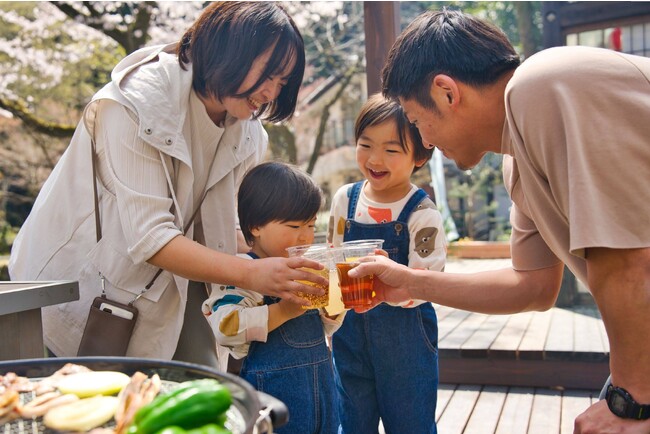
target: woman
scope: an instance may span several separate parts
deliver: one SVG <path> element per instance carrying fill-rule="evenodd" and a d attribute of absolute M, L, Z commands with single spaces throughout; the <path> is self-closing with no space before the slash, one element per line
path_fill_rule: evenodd
<path fill-rule="evenodd" d="M 304 259 L 271 258 L 260 261 L 248 261 L 235 257 L 237 243 L 235 194 L 243 174 L 262 159 L 268 141 L 258 117 L 264 116 L 271 121 L 282 121 L 292 116 L 304 70 L 304 45 L 297 27 L 281 7 L 267 2 L 227 2 L 210 4 L 177 44 L 141 49 L 122 60 L 112 73 L 112 81 L 96 94 L 86 108 L 69 147 L 43 187 L 28 218 L 15 241 L 10 262 L 10 277 L 15 280 L 79 280 L 81 300 L 43 309 L 44 343 L 56 356 L 76 355 L 92 299 L 105 291 L 108 298 L 125 304 L 136 299 L 139 317 L 126 355 L 168 359 L 173 358 L 215 365 L 214 348 L 199 339 L 214 339 L 199 308 L 207 293 L 202 282 L 231 284 L 304 303 L 294 291 L 319 292 L 313 287 L 294 282 L 299 279 L 323 283 L 317 276 L 297 269 L 315 263 Z M 93 178 L 96 173 L 100 230 L 96 230 Z"/>

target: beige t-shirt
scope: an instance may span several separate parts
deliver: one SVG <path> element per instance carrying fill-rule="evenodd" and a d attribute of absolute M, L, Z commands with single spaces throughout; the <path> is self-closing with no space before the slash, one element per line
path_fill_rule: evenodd
<path fill-rule="evenodd" d="M 637 248 L 650 246 L 650 184 L 650 59 L 622 54 L 609 50 L 586 47 L 560 47 L 542 51 L 526 60 L 517 70 L 507 86 L 505 97 L 506 115 L 502 145 L 503 153 L 512 155 L 504 157 L 504 179 L 514 204 L 511 213 L 513 267 L 520 270 L 535 270 L 564 262 L 580 280 L 586 282 L 585 249 L 590 247 Z"/>

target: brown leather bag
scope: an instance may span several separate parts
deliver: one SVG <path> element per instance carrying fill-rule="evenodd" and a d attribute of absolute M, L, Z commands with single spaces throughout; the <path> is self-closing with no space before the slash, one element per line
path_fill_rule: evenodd
<path fill-rule="evenodd" d="M 105 296 L 95 297 L 92 303 L 77 355 L 82 356 L 125 356 L 138 316 L 138 309 L 134 306 L 108 300 Z"/>

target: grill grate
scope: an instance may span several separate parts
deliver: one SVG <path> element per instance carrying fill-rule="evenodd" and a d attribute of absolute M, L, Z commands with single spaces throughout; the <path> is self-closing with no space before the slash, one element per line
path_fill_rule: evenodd
<path fill-rule="evenodd" d="M 59 431 L 50 429 L 45 426 L 42 421 L 42 417 L 34 419 L 24 419 L 20 418 L 5 424 L 4 427 L 0 427 L 0 434 L 49 434 L 60 433 Z M 230 429 L 235 434 L 243 434 L 243 432 L 239 427 L 245 426 L 243 415 L 233 404 L 226 414 L 227 416 L 226 428 Z M 185 381 L 180 374 L 177 381 L 161 380 L 161 388 L 160 393 L 166 393 L 174 389 L 180 382 Z M 19 394 L 22 405 L 31 401 L 36 396 L 34 392 L 24 392 Z M 112 429 L 116 426 L 114 420 L 113 420 L 102 426 L 102 428 Z M 32 381 L 38 381 L 41 379 L 32 379 Z"/>

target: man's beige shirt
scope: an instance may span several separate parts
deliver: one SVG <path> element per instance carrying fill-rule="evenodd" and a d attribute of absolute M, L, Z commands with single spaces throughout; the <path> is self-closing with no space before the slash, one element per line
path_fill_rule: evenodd
<path fill-rule="evenodd" d="M 563 47 L 545 50 L 529 58 L 517 69 L 505 92 L 506 117 L 502 145 L 504 156 L 504 179 L 513 201 L 511 214 L 513 267 L 519 270 L 535 270 L 564 262 L 581 281 L 587 282 L 585 249 L 595 247 L 626 249 L 650 246 L 650 114 L 650 59 L 622 54 L 609 50 L 585 47 Z"/>

